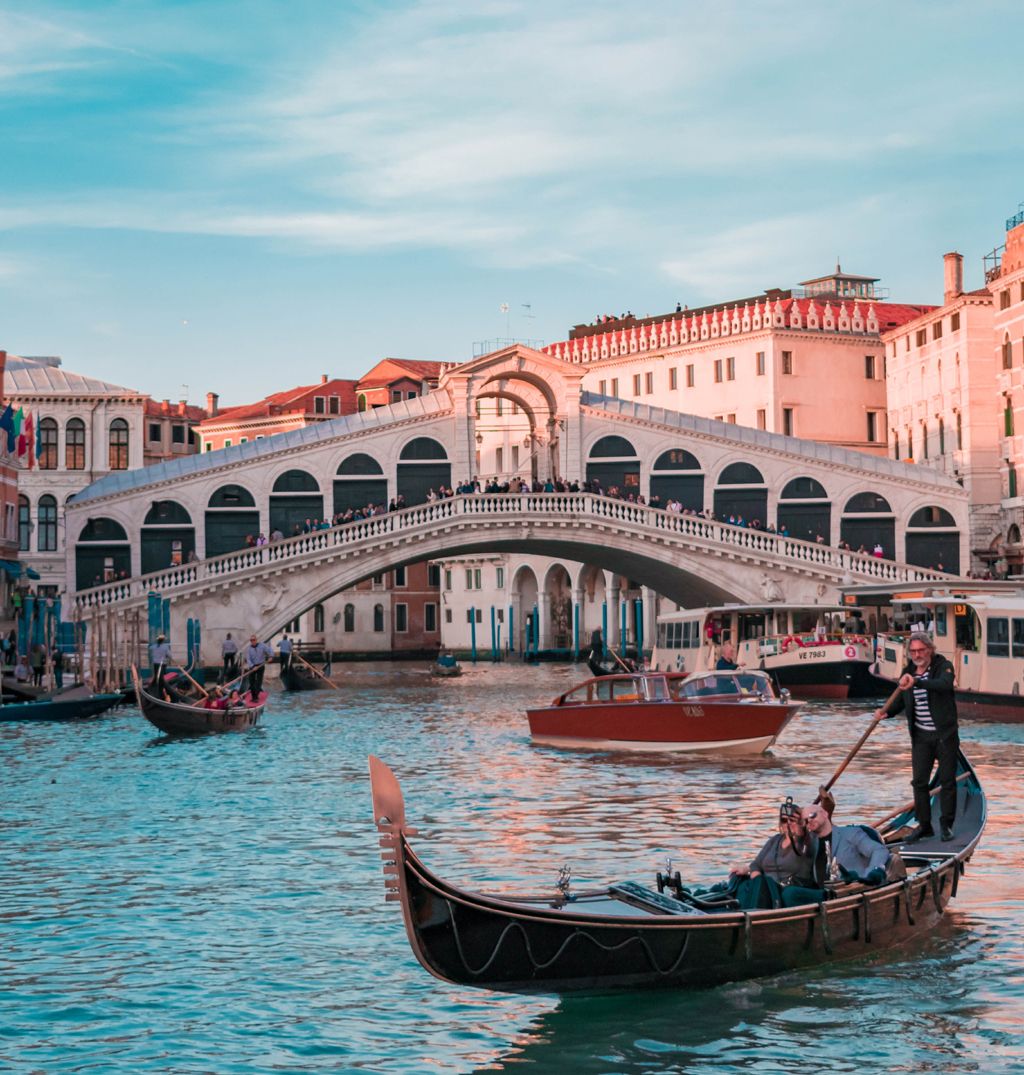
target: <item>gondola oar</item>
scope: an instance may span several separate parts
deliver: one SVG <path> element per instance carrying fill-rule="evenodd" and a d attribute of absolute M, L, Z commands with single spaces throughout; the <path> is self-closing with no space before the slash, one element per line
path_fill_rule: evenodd
<path fill-rule="evenodd" d="M 321 678 L 330 685 L 334 689 L 338 690 L 342 689 L 323 673 L 318 670 L 307 661 L 298 653 L 294 653 L 292 658 L 296 658 L 299 660 L 316 675 Z"/>
<path fill-rule="evenodd" d="M 819 793 L 814 801 L 823 805 L 831 818 L 835 805 L 834 797 L 830 794 L 830 790 L 861 748 L 883 718 L 872 718 L 867 728 L 839 766 L 826 784 L 819 786 Z M 895 701 L 901 692 L 898 686 L 881 708 L 885 709 L 890 704 Z"/>
<path fill-rule="evenodd" d="M 254 671 L 265 666 L 266 662 L 264 661 L 246 669 L 239 675 L 227 683 L 222 686 L 226 690 L 232 686 L 239 683 Z"/>
<path fill-rule="evenodd" d="M 201 691 L 204 697 L 209 697 L 209 692 L 193 678 L 185 668 L 181 668 L 179 669 L 182 673 L 197 689 Z"/>

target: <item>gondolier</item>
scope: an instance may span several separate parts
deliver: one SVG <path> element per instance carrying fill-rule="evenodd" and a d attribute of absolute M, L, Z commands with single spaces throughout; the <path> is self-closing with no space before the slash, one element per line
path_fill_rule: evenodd
<path fill-rule="evenodd" d="M 250 637 L 249 643 L 244 652 L 243 657 L 246 676 L 246 688 L 252 697 L 256 698 L 262 690 L 265 667 L 267 661 L 273 659 L 273 651 L 267 643 L 259 641 L 255 634 Z"/>
<path fill-rule="evenodd" d="M 279 660 L 281 673 L 284 674 L 291 666 L 293 647 L 293 642 L 286 632 L 278 644 L 278 648 L 280 652 Z"/>
<path fill-rule="evenodd" d="M 171 648 L 164 634 L 158 634 L 155 642 L 150 645 L 150 654 L 153 673 L 151 684 L 156 690 L 158 695 L 162 696 L 164 689 L 163 677 L 167 667 L 171 661 Z"/>
<path fill-rule="evenodd" d="M 231 632 L 228 632 L 222 645 L 223 677 L 225 681 L 231 678 L 235 675 L 237 668 L 238 643 L 233 638 Z"/>
<path fill-rule="evenodd" d="M 943 842 L 952 841 L 957 798 L 956 771 L 959 748 L 958 717 L 954 692 L 954 669 L 949 660 L 937 652 L 930 635 L 915 631 L 909 637 L 907 649 L 910 659 L 898 682 L 899 695 L 874 713 L 879 721 L 905 710 L 912 746 L 912 779 L 917 827 L 908 842 L 930 839 L 934 834 L 929 786 L 933 768 L 936 764 L 939 783 L 940 835 Z"/>

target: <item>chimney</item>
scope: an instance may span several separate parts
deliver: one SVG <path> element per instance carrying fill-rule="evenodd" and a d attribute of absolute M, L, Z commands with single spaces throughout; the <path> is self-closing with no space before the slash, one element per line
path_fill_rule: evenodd
<path fill-rule="evenodd" d="M 328 381 L 328 375 L 325 373 L 321 375 L 321 384 L 326 384 Z"/>
<path fill-rule="evenodd" d="M 164 399 L 161 404 L 161 413 L 165 414 L 169 413 L 170 407 L 169 400 Z"/>
<path fill-rule="evenodd" d="M 178 403 L 177 413 L 181 416 L 185 415 L 187 406 L 187 400 L 180 400 Z"/>
<path fill-rule="evenodd" d="M 209 417 L 214 417 L 218 414 L 219 394 L 212 392 L 208 392 L 206 396 L 206 410 Z"/>
<path fill-rule="evenodd" d="M 963 293 L 963 256 L 956 252 L 952 252 L 944 254 L 944 303 L 947 304 Z"/>

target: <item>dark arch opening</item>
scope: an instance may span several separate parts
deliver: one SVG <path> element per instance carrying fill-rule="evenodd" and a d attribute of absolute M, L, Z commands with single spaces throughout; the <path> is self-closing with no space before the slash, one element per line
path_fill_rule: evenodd
<path fill-rule="evenodd" d="M 437 441 L 431 438 L 421 437 L 412 440 L 403 448 L 400 457 L 402 461 L 415 461 L 444 460 L 448 458 L 444 447 Z"/>
<path fill-rule="evenodd" d="M 319 493 L 319 485 L 315 478 L 307 472 L 301 470 L 293 469 L 284 473 L 277 478 L 272 489 L 272 493 Z"/>
<path fill-rule="evenodd" d="M 76 547 L 76 589 L 82 589 L 130 576 L 131 557 L 127 534 L 123 526 L 112 519 L 100 517 L 88 520 L 79 537 Z"/>
<path fill-rule="evenodd" d="M 748 525 L 755 522 L 763 525 L 767 519 L 767 490 L 763 485 L 763 477 L 757 468 L 745 462 L 730 463 L 723 471 L 714 494 L 713 510 L 717 519 L 727 522 L 731 519 Z M 761 488 L 736 488 L 743 486 L 761 486 Z"/>
<path fill-rule="evenodd" d="M 603 493 L 615 488 L 623 495 L 640 493 L 640 465 L 633 446 L 627 439 L 617 436 L 607 436 L 598 440 L 591 449 L 586 468 L 586 479 L 593 486 L 595 482 Z"/>
<path fill-rule="evenodd" d="M 684 449 L 672 449 L 661 453 L 653 465 L 649 493 L 651 501 L 663 507 L 670 501 L 679 501 L 684 510 L 702 511 L 704 507 L 704 489 L 705 481 L 703 473 L 692 473 L 702 469 L 696 457 Z"/>
<path fill-rule="evenodd" d="M 216 557 L 245 547 L 247 537 L 256 537 L 259 532 L 259 513 L 255 508 L 255 501 L 251 493 L 241 485 L 227 485 L 218 489 L 210 498 L 205 516 L 206 557 Z"/>
<path fill-rule="evenodd" d="M 625 438 L 613 435 L 600 438 L 590 450 L 589 458 L 620 458 L 624 457 L 635 458 L 637 454 L 632 444 Z"/>
<path fill-rule="evenodd" d="M 784 487 L 780 494 L 780 499 L 827 499 L 828 496 L 823 486 L 813 478 L 807 476 L 803 476 L 791 480 Z"/>

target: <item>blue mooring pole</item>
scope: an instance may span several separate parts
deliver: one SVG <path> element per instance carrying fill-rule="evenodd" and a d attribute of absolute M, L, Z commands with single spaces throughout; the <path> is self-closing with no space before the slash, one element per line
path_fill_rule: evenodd
<path fill-rule="evenodd" d="M 573 657 L 574 662 L 578 662 L 580 657 L 580 607 L 578 603 L 574 603 L 573 614 L 573 646 L 574 650 Z"/>
<path fill-rule="evenodd" d="M 476 625 L 476 608 L 471 606 L 470 611 L 471 635 L 471 659 L 474 664 L 477 662 Z"/>
<path fill-rule="evenodd" d="M 607 644 L 608 634 L 608 606 L 606 600 L 602 605 L 602 652 L 597 656 L 603 660 Z"/>
<path fill-rule="evenodd" d="M 491 633 L 491 659 L 493 663 L 499 661 L 499 655 L 497 637 L 496 610 L 492 604 L 490 611 Z"/>

